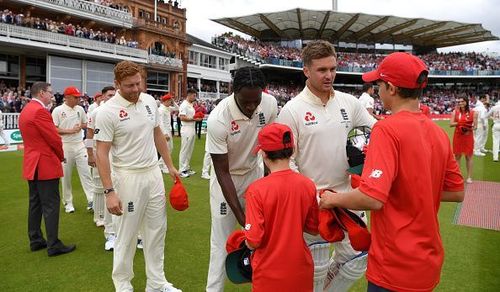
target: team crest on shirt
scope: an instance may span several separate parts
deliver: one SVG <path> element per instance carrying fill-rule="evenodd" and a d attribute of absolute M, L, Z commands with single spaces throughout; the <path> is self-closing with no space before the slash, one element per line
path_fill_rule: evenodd
<path fill-rule="evenodd" d="M 122 108 L 119 112 L 119 115 L 120 121 L 124 121 L 130 119 L 130 117 L 128 117 L 128 113 L 123 109 Z"/>
<path fill-rule="evenodd" d="M 266 124 L 265 117 L 263 112 L 259 112 L 258 115 L 259 122 L 258 127 L 262 127 Z"/>
<path fill-rule="evenodd" d="M 306 126 L 310 126 L 318 124 L 318 122 L 316 118 L 313 113 L 309 112 L 307 112 L 305 113 L 304 122 L 305 120 L 304 125 Z"/>
<path fill-rule="evenodd" d="M 351 124 L 350 119 L 349 121 L 349 117 L 345 109 L 341 107 L 340 112 L 342 119 L 341 124 L 344 124 L 345 126 L 345 128 L 349 128 Z"/>
<path fill-rule="evenodd" d="M 150 120 L 154 121 L 154 116 L 152 111 L 150 107 L 148 106 L 150 105 L 145 105 L 146 111 L 147 111 L 147 115 Z"/>
<path fill-rule="evenodd" d="M 232 120 L 234 121 L 231 121 L 231 131 L 230 135 L 232 136 L 241 133 L 240 128 L 236 121 Z"/>
<path fill-rule="evenodd" d="M 61 112 L 61 119 L 65 119 L 67 116 L 65 112 Z"/>

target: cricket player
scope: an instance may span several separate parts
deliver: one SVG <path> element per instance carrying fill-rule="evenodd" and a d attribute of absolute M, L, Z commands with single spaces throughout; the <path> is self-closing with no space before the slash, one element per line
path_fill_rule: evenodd
<path fill-rule="evenodd" d="M 326 41 L 313 41 L 304 48 L 302 54 L 304 65 L 303 71 L 307 79 L 305 88 L 299 95 L 288 102 L 282 109 L 278 118 L 278 122 L 288 125 L 292 130 L 296 146 L 295 153 L 291 160 L 292 168 L 313 180 L 318 190 L 325 189 L 332 189 L 336 191 L 347 191 L 351 189 L 349 175 L 345 172 L 349 168 L 346 150 L 346 146 L 348 134 L 353 128 L 365 126 L 371 128 L 376 121 L 354 96 L 333 89 L 332 84 L 335 78 L 337 65 L 336 58 L 336 53 L 332 45 Z M 330 245 L 319 236 L 315 237 L 306 234 L 305 238 L 312 250 L 315 267 L 314 291 L 348 291 L 355 281 L 363 276 L 366 269 L 366 254 L 354 250 L 351 246 L 347 234 L 344 240 L 333 244 L 335 249 L 329 264 L 324 255 L 326 250 L 327 256 Z M 362 219 L 366 220 L 365 212 L 356 212 Z"/>
<path fill-rule="evenodd" d="M 146 291 L 181 291 L 166 280 L 163 266 L 166 229 L 166 207 L 163 177 L 158 165 L 157 150 L 168 167 L 170 176 L 175 179 L 179 174 L 173 165 L 165 138 L 159 126 L 158 108 L 155 99 L 149 95 L 141 92 L 142 87 L 141 66 L 129 61 L 122 61 L 116 65 L 114 71 L 117 93 L 100 108 L 96 118 L 95 136 L 97 151 L 97 165 L 102 182 L 106 199 L 106 206 L 109 212 L 120 217 L 117 223 L 117 236 L 114 247 L 112 277 L 116 291 L 134 291 L 131 282 L 133 275 L 133 261 L 138 233 L 140 229 L 144 240 L 144 254 L 146 266 Z M 112 155 L 112 165 L 115 179 L 111 180 L 110 150 Z"/>
<path fill-rule="evenodd" d="M 102 97 L 99 102 L 99 105 L 90 113 L 87 128 L 87 136 L 85 142 L 87 148 L 88 160 L 88 164 L 92 167 L 91 170 L 94 186 L 94 191 L 93 195 L 94 201 L 94 221 L 97 227 L 104 226 L 104 235 L 106 240 L 105 245 L 105 251 L 111 251 L 114 247 L 114 242 L 116 237 L 113 223 L 113 219 L 110 213 L 105 207 L 104 192 L 103 194 L 104 189 L 96 165 L 95 150 L 95 142 L 94 138 L 95 134 L 95 122 L 97 114 L 102 107 L 99 106 L 103 104 L 116 94 L 115 88 L 112 86 L 107 86 L 102 89 Z"/>
<path fill-rule="evenodd" d="M 93 210 L 93 187 L 90 169 L 88 165 L 86 148 L 83 141 L 82 129 L 87 128 L 87 116 L 83 108 L 78 105 L 80 99 L 83 95 L 78 88 L 71 86 L 64 89 L 64 103 L 53 110 L 52 117 L 58 131 L 62 138 L 64 154 L 66 160 L 63 164 L 64 177 L 62 179 L 62 183 L 63 201 L 66 213 L 73 213 L 75 210 L 73 203 L 72 186 L 72 169 L 76 165 L 82 187 L 87 199 L 87 210 Z"/>
<path fill-rule="evenodd" d="M 99 92 L 95 94 L 93 98 L 93 103 L 88 107 L 87 114 L 90 115 L 93 111 L 94 110 L 98 107 L 104 98 L 102 95 L 102 92 Z"/>
<path fill-rule="evenodd" d="M 225 246 L 228 237 L 235 228 L 236 222 L 245 227 L 244 200 L 243 196 L 245 191 L 250 184 L 263 176 L 264 170 L 261 161 L 251 152 L 255 146 L 259 130 L 264 126 L 274 121 L 277 115 L 277 102 L 274 97 L 262 92 L 266 85 L 264 74 L 258 68 L 244 67 L 236 71 L 233 82 L 234 93 L 221 101 L 211 113 L 208 119 L 206 150 L 211 155 L 213 166 L 210 181 L 210 201 L 211 215 L 210 260 L 206 290 L 210 292 L 215 291 L 220 292 L 224 291 L 226 250 Z"/>
<path fill-rule="evenodd" d="M 500 100 L 498 100 L 495 105 L 488 112 L 486 117 L 489 118 L 490 116 L 493 120 L 492 136 L 493 144 L 493 150 L 492 148 L 493 156 L 493 161 L 498 163 L 499 159 L 500 137 Z"/>
<path fill-rule="evenodd" d="M 332 193 L 327 191 L 321 198 L 320 208 L 338 207 L 359 210 L 371 210 L 371 244 L 368 257 L 368 269 L 366 275 L 368 282 L 368 291 L 432 291 L 439 282 L 444 253 L 439 227 L 438 216 L 440 202 L 462 202 L 464 195 L 464 182 L 458 165 L 454 157 L 448 136 L 445 131 L 419 111 L 418 101 L 427 82 L 428 70 L 422 60 L 408 53 L 397 52 L 389 55 L 381 62 L 376 70 L 363 74 L 363 81 L 368 82 L 376 81 L 379 86 L 379 94 L 385 108 L 392 111 L 392 115 L 374 126 L 359 188 Z"/>
<path fill-rule="evenodd" d="M 194 89 L 189 89 L 186 98 L 179 107 L 179 117 L 181 121 L 182 125 L 181 130 L 181 147 L 179 155 L 179 166 L 180 176 L 183 178 L 188 177 L 197 173 L 191 169 L 190 164 L 192 153 L 194 149 L 195 137 L 195 122 L 203 119 L 198 118 L 194 118 L 195 110 L 193 104 L 196 99 L 197 91 Z"/>
<path fill-rule="evenodd" d="M 364 83 L 363 86 L 363 92 L 361 96 L 360 95 L 359 100 L 363 106 L 369 112 L 371 116 L 378 120 L 379 119 L 375 113 L 374 110 L 375 106 L 374 105 L 374 99 L 372 96 L 374 95 L 375 91 L 374 87 L 372 83 Z"/>
<path fill-rule="evenodd" d="M 488 119 L 486 115 L 488 111 L 485 105 L 488 101 L 487 95 L 481 95 L 477 101 L 474 110 L 477 114 L 477 128 L 474 134 L 474 156 L 485 156 L 487 151 L 484 149 L 488 135 Z"/>
<path fill-rule="evenodd" d="M 6 135 L 5 136 L 4 129 L 4 125 L 2 117 L 2 112 L 0 109 L 0 136 L 4 141 L 4 145 L 0 147 L 0 149 L 8 149 L 10 145 L 10 142 Z"/>
<path fill-rule="evenodd" d="M 179 109 L 178 105 L 175 102 L 171 94 L 169 92 L 160 98 L 161 103 L 158 110 L 160 119 L 160 127 L 169 147 L 170 154 L 171 154 L 174 146 L 173 141 L 171 134 L 172 130 L 171 121 L 171 112 Z M 160 161 L 160 168 L 163 173 L 168 173 L 168 169 L 167 169 L 165 164 L 160 157 L 159 163 Z"/>

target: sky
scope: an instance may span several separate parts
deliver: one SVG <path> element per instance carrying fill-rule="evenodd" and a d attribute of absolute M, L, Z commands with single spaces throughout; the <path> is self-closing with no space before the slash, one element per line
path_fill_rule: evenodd
<path fill-rule="evenodd" d="M 500 1 L 496 0 L 374 0 L 338 0 L 338 12 L 359 12 L 378 15 L 390 15 L 413 18 L 424 18 L 434 20 L 447 20 L 468 23 L 481 23 L 484 29 L 491 31 L 493 35 L 500 37 Z M 210 43 L 212 37 L 231 30 L 229 28 L 211 21 L 210 19 L 248 15 L 256 13 L 282 11 L 299 7 L 307 9 L 320 10 L 332 10 L 332 0 L 210 0 L 181 0 L 179 5 L 187 9 L 187 32 Z M 464 51 L 487 52 L 500 54 L 500 41 L 489 41 L 479 43 L 438 49 L 445 52 L 454 51 Z"/>

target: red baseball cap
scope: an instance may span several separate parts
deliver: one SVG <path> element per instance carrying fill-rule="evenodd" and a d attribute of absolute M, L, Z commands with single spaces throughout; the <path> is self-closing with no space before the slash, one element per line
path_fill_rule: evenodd
<path fill-rule="evenodd" d="M 229 254 L 230 253 L 243 247 L 245 239 L 246 239 L 245 234 L 243 230 L 237 230 L 232 233 L 231 233 L 226 242 L 226 250 Z"/>
<path fill-rule="evenodd" d="M 286 148 L 290 148 L 294 146 L 293 134 L 291 129 L 286 125 L 278 123 L 273 123 L 268 125 L 261 129 L 258 135 L 257 144 L 252 153 L 256 155 L 259 150 L 268 151 L 276 151 L 281 150 Z M 284 142 L 284 137 L 287 132 L 290 136 L 290 141 L 287 143 Z"/>
<path fill-rule="evenodd" d="M 97 92 L 93 97 L 94 100 L 99 97 L 103 95 L 102 94 L 101 92 Z"/>
<path fill-rule="evenodd" d="M 161 97 L 161 101 L 164 102 L 162 101 L 166 101 L 172 98 L 171 94 L 169 93 Z"/>
<path fill-rule="evenodd" d="M 70 96 L 79 97 L 83 96 L 83 95 L 77 87 L 73 86 L 68 86 L 70 87 L 65 88 L 64 92 L 64 96 Z"/>
<path fill-rule="evenodd" d="M 408 53 L 399 52 L 395 52 L 384 58 L 376 70 L 362 74 L 363 81 L 368 82 L 373 82 L 378 80 L 382 80 L 386 82 L 390 82 L 394 85 L 398 87 L 411 89 L 424 88 L 427 83 L 426 79 L 422 84 L 418 84 L 417 81 L 419 76 L 423 71 L 428 72 L 427 66 L 425 64 L 421 59 Z"/>

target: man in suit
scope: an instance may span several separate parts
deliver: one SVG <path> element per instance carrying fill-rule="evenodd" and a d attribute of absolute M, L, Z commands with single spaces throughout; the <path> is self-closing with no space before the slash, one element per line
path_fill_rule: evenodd
<path fill-rule="evenodd" d="M 36 251 L 48 247 L 48 256 L 55 256 L 75 251 L 76 245 L 64 245 L 58 238 L 60 196 L 59 191 L 59 179 L 63 174 L 61 163 L 64 159 L 61 137 L 59 136 L 47 107 L 50 103 L 53 96 L 52 89 L 49 83 L 37 82 L 31 87 L 32 100 L 22 111 L 19 120 L 19 125 L 24 143 L 23 177 L 28 180 L 29 190 L 29 201 L 28 232 L 31 250 Z M 44 239 L 40 228 L 42 213 L 45 219 L 47 241 Z"/>

